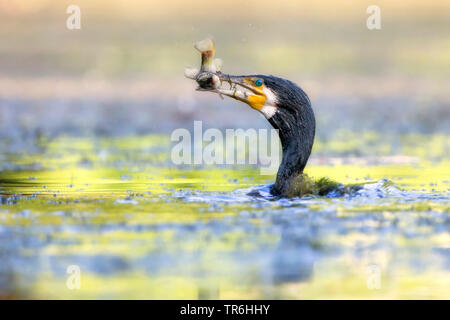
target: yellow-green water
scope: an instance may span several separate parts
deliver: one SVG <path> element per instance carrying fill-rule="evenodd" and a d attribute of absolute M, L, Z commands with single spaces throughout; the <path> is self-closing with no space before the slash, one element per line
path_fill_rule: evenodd
<path fill-rule="evenodd" d="M 2 200 L 0 207 L 0 297 L 21 298 L 172 298 L 185 299 L 208 298 L 234 299 L 251 298 L 285 298 L 289 299 L 322 298 L 450 298 L 450 224 L 449 209 L 450 163 L 440 149 L 448 144 L 448 137 L 438 136 L 428 140 L 435 142 L 419 146 L 411 142 L 403 151 L 415 161 L 371 161 L 323 161 L 313 158 L 306 172 L 313 177 L 328 177 L 343 183 L 374 182 L 387 178 L 404 191 L 401 196 L 338 198 L 310 198 L 290 200 L 253 199 L 235 191 L 273 182 L 273 177 L 259 175 L 258 167 L 176 167 L 170 163 L 170 143 L 167 136 L 151 136 L 97 139 L 62 137 L 52 141 L 41 141 L 43 151 L 31 154 L 25 152 L 3 155 L 1 162 L 0 189 Z M 69 290 L 66 284 L 69 265 L 78 265 L 81 271 L 81 289 Z M 316 152 L 334 146 L 318 141 Z M 375 277 L 378 284 L 375 289 L 372 281 Z"/>

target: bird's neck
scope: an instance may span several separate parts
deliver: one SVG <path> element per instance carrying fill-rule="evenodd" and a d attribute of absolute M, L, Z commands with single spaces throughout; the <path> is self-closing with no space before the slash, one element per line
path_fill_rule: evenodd
<path fill-rule="evenodd" d="M 291 190 L 293 184 L 293 180 L 302 173 L 310 155 L 314 139 L 315 131 L 315 119 L 311 107 L 308 105 L 302 113 L 293 114 L 279 110 L 269 121 L 275 129 L 279 129 L 279 135 L 282 146 L 283 156 L 277 175 L 276 181 L 271 191 L 273 195 L 288 196 Z"/>

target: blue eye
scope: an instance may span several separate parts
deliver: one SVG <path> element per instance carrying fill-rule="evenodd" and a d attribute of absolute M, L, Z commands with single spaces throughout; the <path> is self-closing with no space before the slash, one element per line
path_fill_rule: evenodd
<path fill-rule="evenodd" d="M 255 81 L 255 85 L 258 87 L 262 85 L 263 83 L 262 79 L 258 79 Z"/>

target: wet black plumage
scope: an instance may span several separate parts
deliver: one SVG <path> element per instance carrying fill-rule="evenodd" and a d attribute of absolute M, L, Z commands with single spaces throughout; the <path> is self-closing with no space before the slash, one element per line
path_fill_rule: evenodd
<path fill-rule="evenodd" d="M 295 178 L 302 174 L 311 153 L 315 135 L 315 118 L 309 98 L 301 88 L 291 81 L 273 76 L 257 75 L 264 80 L 264 84 L 276 94 L 277 98 L 277 112 L 268 120 L 274 128 L 279 130 L 279 136 L 281 141 L 283 154 L 282 161 L 278 170 L 276 181 L 271 190 L 271 194 L 279 196 L 287 196 Z"/>

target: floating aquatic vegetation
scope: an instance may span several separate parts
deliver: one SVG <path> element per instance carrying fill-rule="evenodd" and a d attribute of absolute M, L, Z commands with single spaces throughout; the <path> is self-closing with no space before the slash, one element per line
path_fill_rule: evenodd
<path fill-rule="evenodd" d="M 359 190 L 363 188 L 361 185 L 353 184 L 349 185 L 345 185 L 332 180 L 326 177 L 323 177 L 318 179 L 314 179 L 310 177 L 306 174 L 302 174 L 297 177 L 293 182 L 292 187 L 287 197 L 301 197 L 310 195 L 317 196 L 329 196 L 334 197 L 348 195 L 353 195 Z"/>
<path fill-rule="evenodd" d="M 289 197 L 318 196 L 333 197 L 349 197 L 362 196 L 376 198 L 391 196 L 403 196 L 407 194 L 401 191 L 395 183 L 388 179 L 382 179 L 376 182 L 353 183 L 344 185 L 343 184 L 325 177 L 314 179 L 305 174 L 301 174 L 296 180 L 295 178 Z"/>
<path fill-rule="evenodd" d="M 447 162 L 411 164 L 313 164 L 308 167 L 309 178 L 302 181 L 312 195 L 280 200 L 270 195 L 268 177 L 258 175 L 258 170 L 245 167 L 237 169 L 212 167 L 188 170 L 157 160 L 168 152 L 170 144 L 164 149 L 161 137 L 140 137 L 108 139 L 55 139 L 45 153 L 38 155 L 21 154 L 21 165 L 39 161 L 45 165 L 31 172 L 25 165 L 21 170 L 2 171 L 0 183 L 0 270 L 1 296 L 25 296 L 31 298 L 177 298 L 194 299 L 205 296 L 205 288 L 212 288 L 213 298 L 333 298 L 354 297 L 383 298 L 408 296 L 411 290 L 416 290 L 415 298 L 448 298 L 449 220 L 450 204 Z M 66 290 L 66 265 L 78 264 L 83 271 L 82 290 Z M 367 266 L 380 265 L 382 289 L 373 291 L 366 288 Z M 342 186 L 337 181 L 345 186 L 360 185 L 361 189 L 348 195 L 332 194 Z M 78 167 L 78 161 L 90 153 L 91 167 Z M 105 158 L 98 155 L 106 148 L 109 153 Z M 393 275 L 400 272 L 402 276 L 401 284 Z M 313 179 L 309 177 L 329 177 L 329 179 Z M 157 288 L 149 293 L 148 286 Z"/>

